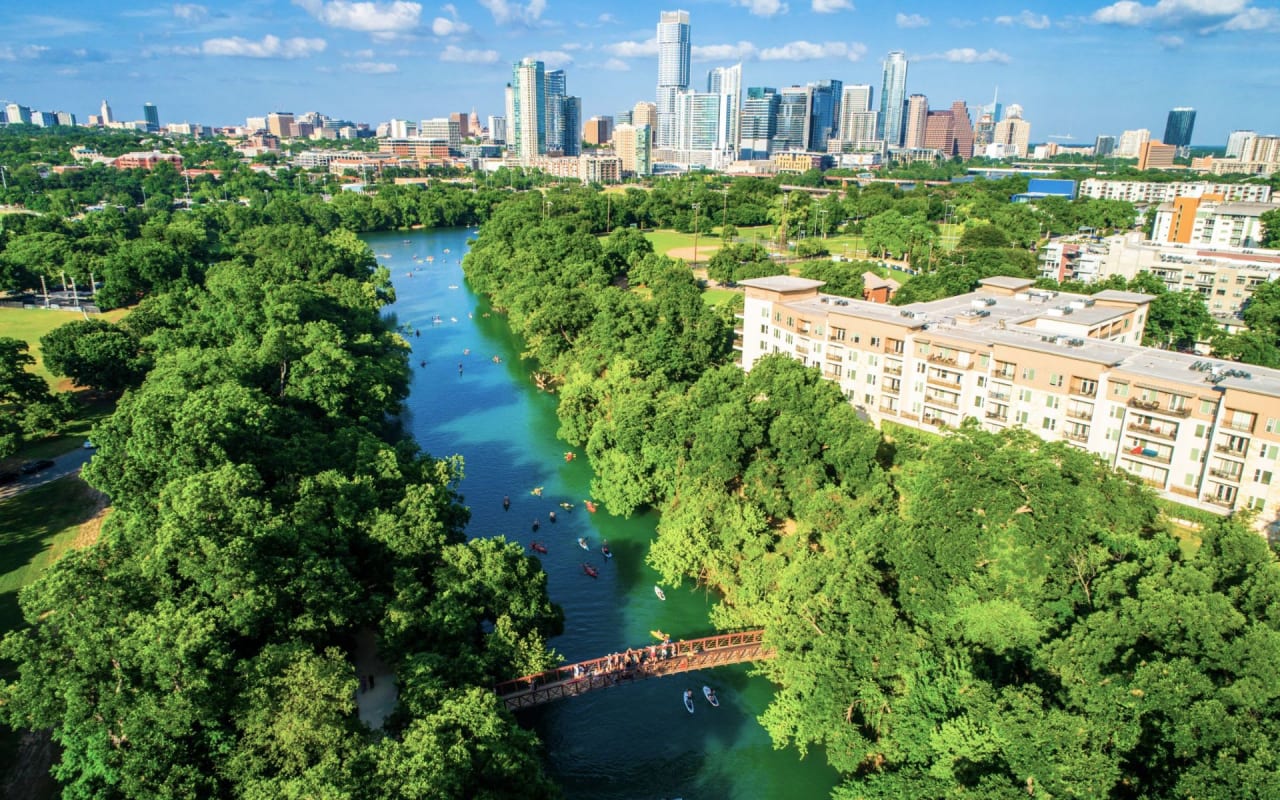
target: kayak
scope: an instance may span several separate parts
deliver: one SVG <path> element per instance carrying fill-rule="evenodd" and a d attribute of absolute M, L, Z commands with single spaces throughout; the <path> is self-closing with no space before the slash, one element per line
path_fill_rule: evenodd
<path fill-rule="evenodd" d="M 588 543 L 586 539 L 579 537 L 578 542 L 579 546 L 584 550 L 589 550 L 590 548 Z"/>
<path fill-rule="evenodd" d="M 543 554 L 547 554 L 548 550 L 547 550 L 546 546 L 539 542 L 535 541 L 530 543 L 530 548 L 536 552 Z"/>
<path fill-rule="evenodd" d="M 690 714 L 694 714 L 694 704 L 691 691 L 686 691 L 683 698 L 684 705 L 686 709 Z"/>
<path fill-rule="evenodd" d="M 576 456 L 576 454 L 572 452 L 565 452 L 564 455 L 564 460 L 567 462 L 571 462 Z"/>
<path fill-rule="evenodd" d="M 530 495 L 541 496 L 543 492 L 543 486 L 538 486 L 531 490 Z"/>
<path fill-rule="evenodd" d="M 566 510 L 570 510 L 574 507 L 572 503 L 565 502 L 561 502 L 559 505 Z"/>
<path fill-rule="evenodd" d="M 702 689 L 704 696 L 713 707 L 718 707 L 719 703 L 714 691 L 708 686 L 703 686 Z"/>
<path fill-rule="evenodd" d="M 657 629 L 650 631 L 650 634 L 657 639 L 661 641 L 666 639 L 668 635 Z"/>
<path fill-rule="evenodd" d="M 655 585 L 654 591 L 659 600 L 665 601 L 665 595 L 663 591 L 659 586 Z"/>
<path fill-rule="evenodd" d="M 583 502 L 585 506 L 590 513 L 595 513 L 597 510 L 597 505 L 593 501 L 587 500 Z"/>
<path fill-rule="evenodd" d="M 585 574 L 593 578 L 598 578 L 598 572 L 595 567 L 586 563 L 582 563 L 582 568 Z"/>

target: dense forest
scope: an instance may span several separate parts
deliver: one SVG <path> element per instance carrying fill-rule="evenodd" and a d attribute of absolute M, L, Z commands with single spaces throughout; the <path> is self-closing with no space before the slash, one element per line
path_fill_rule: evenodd
<path fill-rule="evenodd" d="M 518 727 L 489 688 L 495 681 L 547 667 L 556 661 L 545 642 L 561 630 L 562 614 L 547 598 L 544 573 L 520 548 L 501 539 L 465 539 L 466 512 L 456 492 L 462 461 L 433 458 L 403 438 L 394 421 L 408 386 L 407 347 L 381 312 L 393 295 L 386 273 L 351 231 L 251 218 L 252 211 L 230 208 L 161 223 L 147 219 L 138 231 L 200 230 L 198 249 L 183 254 L 181 271 L 146 286 L 146 297 L 119 327 L 100 322 L 86 336 L 116 335 L 117 351 L 131 351 L 136 369 L 116 376 L 126 390 L 114 415 L 93 432 L 98 451 L 83 477 L 111 498 L 112 510 L 95 545 L 66 554 L 20 596 L 27 627 L 5 636 L 0 657 L 17 664 L 17 678 L 3 687 L 2 715 L 16 728 L 51 731 L 60 756 L 53 770 L 66 798 L 423 798 L 548 797 L 556 792 L 541 773 L 534 737 Z M 398 678 L 399 706 L 380 731 L 370 731 L 355 714 L 361 679 L 353 663 L 370 657 L 373 645 Z"/>
<path fill-rule="evenodd" d="M 503 309 L 558 388 L 562 438 L 586 449 L 596 475 L 591 491 L 616 514 L 656 506 L 662 517 L 648 560 L 670 582 L 690 580 L 720 593 L 712 621 L 727 628 L 763 625 L 780 656 L 762 669 L 780 688 L 761 720 L 779 746 L 820 747 L 846 780 L 835 795 L 842 798 L 961 797 L 1270 797 L 1280 793 L 1280 757 L 1271 744 L 1280 730 L 1280 695 L 1271 677 L 1280 666 L 1280 564 L 1243 518 L 1214 520 L 1195 535 L 1175 536 L 1150 491 L 1081 451 L 1019 431 L 996 436 L 968 426 L 947 437 L 884 437 L 858 418 L 833 384 L 783 356 L 766 357 L 747 374 L 730 362 L 728 319 L 697 304 L 690 278 L 625 229 L 601 239 L 572 207 L 542 217 L 539 197 L 523 197 L 499 206 L 463 263 L 470 281 Z"/>

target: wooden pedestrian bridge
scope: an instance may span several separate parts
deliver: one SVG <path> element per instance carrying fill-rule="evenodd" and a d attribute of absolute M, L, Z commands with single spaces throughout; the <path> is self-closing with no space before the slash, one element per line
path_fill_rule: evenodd
<path fill-rule="evenodd" d="M 693 639 L 647 645 L 500 683 L 494 689 L 509 710 L 518 710 L 611 687 L 627 685 L 636 681 L 732 664 L 771 659 L 777 652 L 763 643 L 763 630 L 748 630 Z"/>

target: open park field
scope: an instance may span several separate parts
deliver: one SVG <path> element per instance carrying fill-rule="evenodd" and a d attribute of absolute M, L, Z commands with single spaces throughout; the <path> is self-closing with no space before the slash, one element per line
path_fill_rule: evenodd
<path fill-rule="evenodd" d="M 67 390 L 73 387 L 69 381 L 55 377 L 45 368 L 39 341 L 41 337 L 60 326 L 72 321 L 85 318 L 81 313 L 65 310 L 0 308 L 0 337 L 13 338 L 28 342 L 29 352 L 36 360 L 34 370 L 44 378 L 54 390 Z M 127 314 L 127 309 L 120 309 L 91 316 L 116 323 Z"/>

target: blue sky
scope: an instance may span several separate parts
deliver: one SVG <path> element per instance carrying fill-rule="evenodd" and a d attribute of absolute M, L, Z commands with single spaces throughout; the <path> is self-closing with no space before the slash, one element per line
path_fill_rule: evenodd
<path fill-rule="evenodd" d="M 1064 134 L 1089 143 L 1096 134 L 1145 127 L 1160 137 L 1169 107 L 1189 105 L 1198 109 L 1195 143 L 1220 143 L 1237 127 L 1280 134 L 1280 5 L 1274 0 L 1136 0 L 1049 3 L 1024 0 L 961 3 L 926 0 L 890 5 L 861 0 L 700 0 L 677 6 L 571 0 L 483 0 L 451 3 L 254 0 L 160 3 L 131 0 L 8 0 L 0 14 L 0 97 L 42 110 L 68 110 L 83 120 L 107 97 L 119 118 L 141 118 L 143 102 L 155 102 L 166 121 L 234 124 L 272 110 L 311 111 L 373 124 L 392 117 L 418 119 L 475 108 L 481 116 L 502 113 L 502 90 L 515 60 L 532 55 L 567 71 L 569 92 L 583 97 L 584 116 L 613 113 L 654 97 L 657 66 L 653 41 L 659 9 L 683 8 L 691 14 L 695 86 L 711 67 L 743 61 L 744 86 L 783 86 L 828 78 L 875 85 L 878 105 L 881 61 L 888 50 L 903 49 L 910 59 L 908 92 L 926 94 L 934 107 L 945 108 L 955 99 L 987 103 L 998 85 L 1001 101 L 1023 105 L 1035 141 Z"/>

